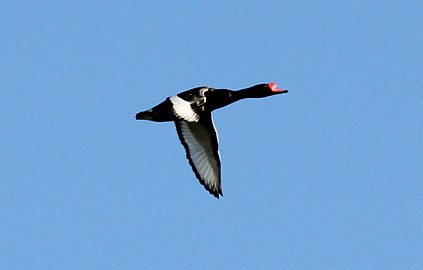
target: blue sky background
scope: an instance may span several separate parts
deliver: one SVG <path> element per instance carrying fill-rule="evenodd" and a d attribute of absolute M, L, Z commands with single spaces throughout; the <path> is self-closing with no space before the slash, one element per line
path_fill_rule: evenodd
<path fill-rule="evenodd" d="M 0 217 L 0 269 L 393 269 L 423 269 L 423 122 L 423 30 L 423 3 L 417 1 L 181 1 L 5 1 L 0 4 Z M 242 101 L 215 112 L 214 119 L 219 132 L 224 198 L 216 201 L 196 180 L 186 160 L 172 123 L 137 122 L 133 119 L 136 112 L 152 107 L 168 96 L 196 86 L 237 89 L 272 80 L 291 91 L 287 94 L 259 100 Z"/>

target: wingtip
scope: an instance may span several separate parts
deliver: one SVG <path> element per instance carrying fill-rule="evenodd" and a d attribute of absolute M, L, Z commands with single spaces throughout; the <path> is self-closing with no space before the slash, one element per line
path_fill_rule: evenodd
<path fill-rule="evenodd" d="M 224 196 L 221 189 L 217 190 L 218 191 L 213 191 L 209 189 L 203 184 L 203 185 L 209 193 L 215 197 L 215 198 L 220 199 L 220 197 L 224 197 Z"/>
<path fill-rule="evenodd" d="M 210 192 L 216 199 L 221 199 L 219 198 L 223 197 L 222 193 L 214 193 Z"/>
<path fill-rule="evenodd" d="M 204 187 L 206 191 L 207 191 L 216 198 L 219 199 L 221 198 L 219 197 L 224 197 L 224 196 L 220 187 L 217 188 L 219 189 L 215 189 L 213 190 L 207 185 L 206 185 L 204 180 L 201 180 L 198 178 L 196 178 L 200 180 L 200 184 Z"/>

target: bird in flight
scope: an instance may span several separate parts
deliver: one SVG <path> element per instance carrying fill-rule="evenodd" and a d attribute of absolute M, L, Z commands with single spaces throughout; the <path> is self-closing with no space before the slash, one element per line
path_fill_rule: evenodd
<path fill-rule="evenodd" d="M 256 85 L 236 91 L 227 89 L 216 89 L 204 86 L 191 89 L 170 97 L 156 106 L 148 110 L 140 112 L 136 114 L 136 120 L 148 120 L 158 122 L 174 122 L 180 140 L 185 149 L 187 158 L 197 179 L 214 197 L 219 198 L 219 195 L 223 196 L 221 185 L 221 167 L 220 156 L 218 148 L 218 138 L 212 117 L 212 111 L 221 108 L 239 100 L 247 98 L 261 98 L 289 92 L 288 90 L 280 88 L 273 82 Z"/>

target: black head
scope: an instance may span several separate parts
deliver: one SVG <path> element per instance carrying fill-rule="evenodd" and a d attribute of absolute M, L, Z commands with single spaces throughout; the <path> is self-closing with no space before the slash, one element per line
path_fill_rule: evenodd
<path fill-rule="evenodd" d="M 264 84 L 259 84 L 246 89 L 246 97 L 253 97 L 257 98 L 270 96 L 278 94 L 286 93 L 289 91 L 287 90 L 278 88 L 277 84 L 272 82 Z"/>
<path fill-rule="evenodd" d="M 277 84 L 272 82 L 271 82 L 266 85 L 270 90 L 271 91 L 271 95 L 278 94 L 287 93 L 288 91 L 289 90 L 283 89 L 278 88 Z"/>

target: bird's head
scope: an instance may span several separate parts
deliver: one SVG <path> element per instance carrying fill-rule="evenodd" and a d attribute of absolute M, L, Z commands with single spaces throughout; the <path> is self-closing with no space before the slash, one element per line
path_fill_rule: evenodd
<path fill-rule="evenodd" d="M 266 92 L 270 95 L 272 95 L 286 93 L 289 91 L 285 89 L 280 89 L 275 82 L 271 82 L 267 84 L 266 83 L 264 87 Z"/>
<path fill-rule="evenodd" d="M 279 88 L 276 83 L 272 82 L 269 83 L 259 84 L 246 89 L 244 93 L 245 97 L 254 98 L 259 98 L 266 97 L 279 94 L 286 93 L 288 92 L 288 90 Z"/>

